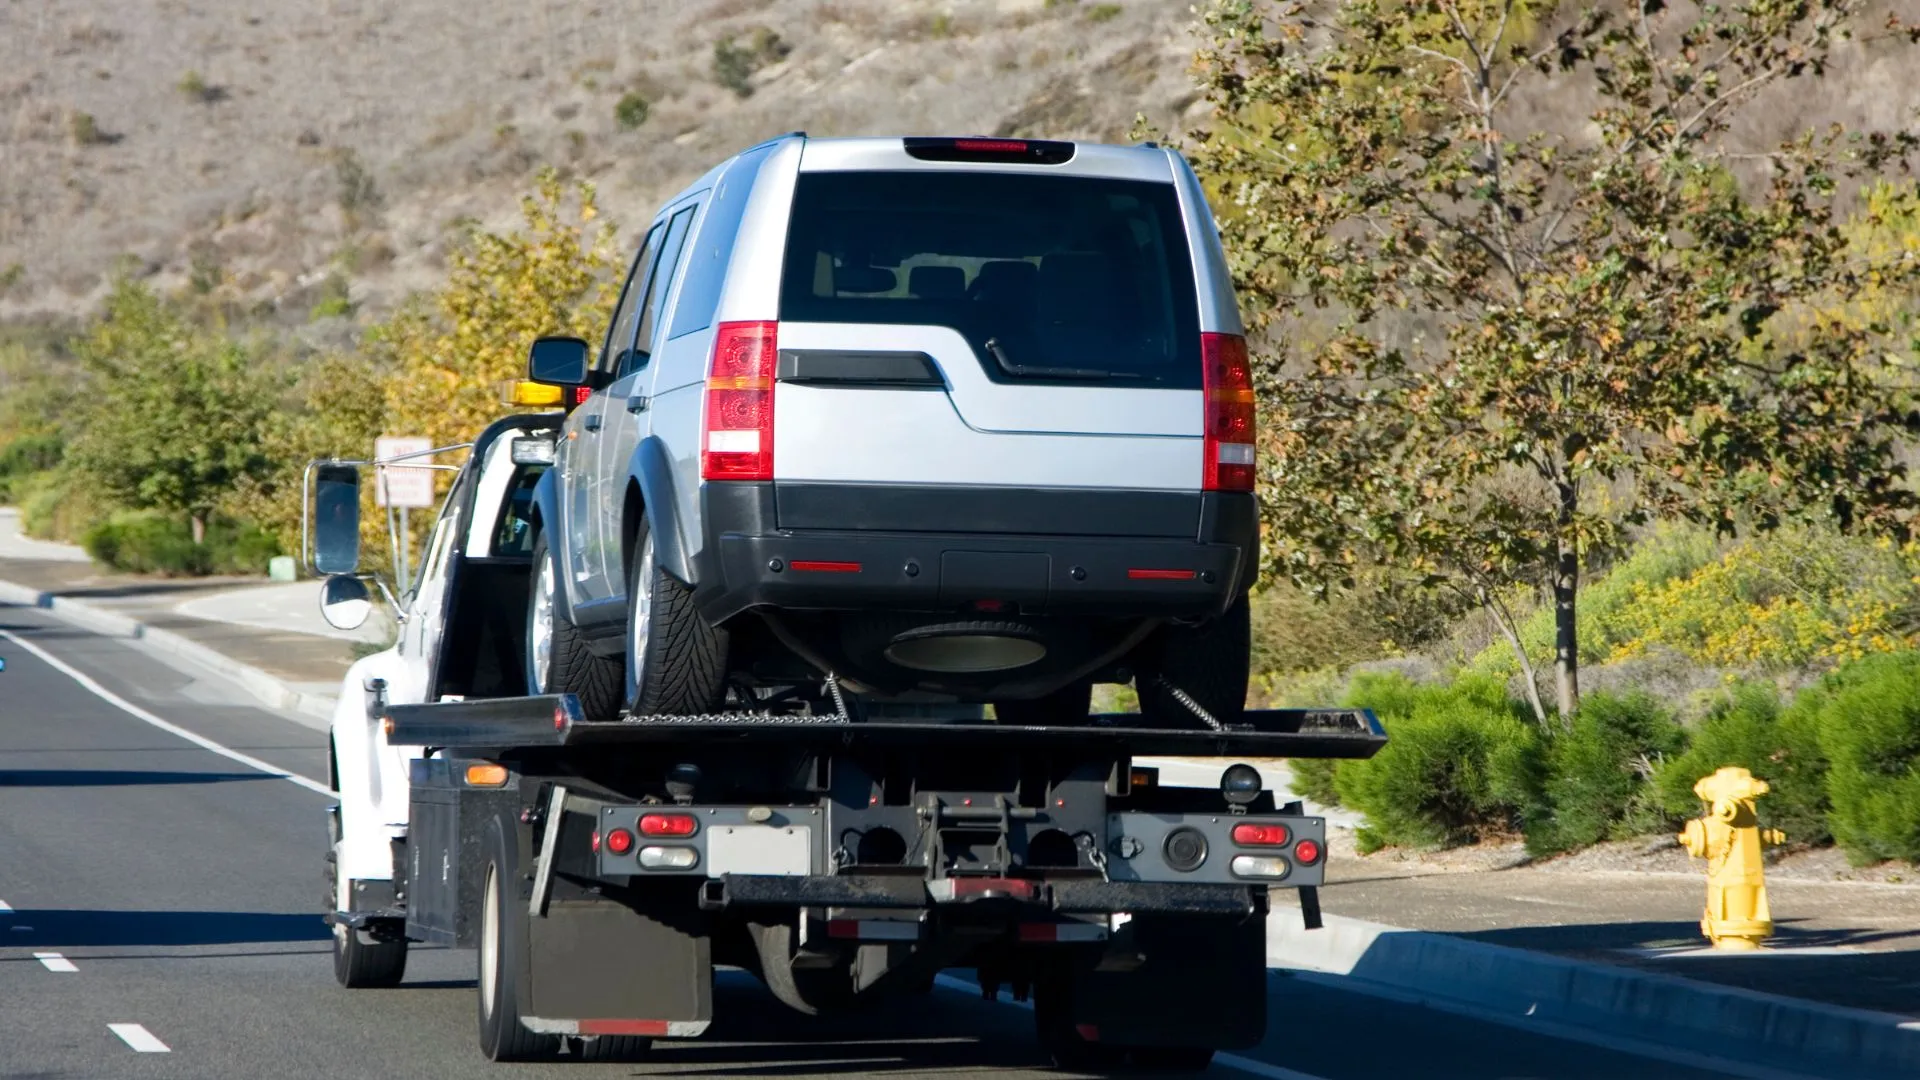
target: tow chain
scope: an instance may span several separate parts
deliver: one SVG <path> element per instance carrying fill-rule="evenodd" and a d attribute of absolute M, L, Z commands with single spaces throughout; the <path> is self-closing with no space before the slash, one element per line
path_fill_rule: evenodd
<path fill-rule="evenodd" d="M 1192 697 L 1157 673 L 1151 675 L 1151 683 L 1165 690 L 1178 702 L 1215 732 L 1226 732 L 1228 729 L 1214 717 Z"/>

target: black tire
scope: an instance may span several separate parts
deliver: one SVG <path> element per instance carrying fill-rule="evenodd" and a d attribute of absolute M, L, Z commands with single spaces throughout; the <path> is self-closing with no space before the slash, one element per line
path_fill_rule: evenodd
<path fill-rule="evenodd" d="M 653 1044 L 653 1039 L 642 1036 L 603 1036 L 590 1039 L 570 1038 L 568 1042 L 572 1055 L 585 1062 L 630 1063 L 643 1060 L 648 1056 Z"/>
<path fill-rule="evenodd" d="M 1078 1072 L 1103 1072 L 1118 1069 L 1126 1061 L 1126 1051 L 1119 1047 L 1087 1039 L 1080 1033 L 1073 1019 L 1073 993 L 1070 979 L 1062 974 L 1043 978 L 1035 983 L 1032 994 L 1036 1035 L 1042 1050 L 1056 1068 Z"/>
<path fill-rule="evenodd" d="M 590 721 L 617 720 L 621 703 L 621 662 L 596 655 L 588 647 L 586 641 L 557 605 L 551 606 L 551 648 L 546 684 L 542 686 L 535 654 L 536 619 L 543 589 L 549 581 L 556 590 L 562 580 L 557 555 L 549 550 L 547 532 L 543 529 L 535 539 L 527 609 L 527 632 L 523 656 L 528 694 L 573 693 L 578 700 L 585 718 Z M 542 569 L 549 575 L 543 582 Z"/>
<path fill-rule="evenodd" d="M 696 715 L 718 711 L 725 704 L 729 641 L 727 633 L 710 625 L 694 606 L 692 590 L 668 573 L 653 556 L 652 529 L 643 518 L 633 544 L 632 563 L 628 576 L 628 638 L 624 668 L 624 702 L 633 715 Z M 645 643 L 636 650 L 637 630 L 642 620 L 646 623 Z"/>
<path fill-rule="evenodd" d="M 482 1053 L 492 1061 L 532 1061 L 556 1058 L 562 1045 L 562 1036 L 536 1033 L 525 1028 L 518 1010 L 519 988 L 525 972 L 526 905 L 515 885 L 518 879 L 518 844 L 499 817 L 487 822 L 481 849 L 486 860 L 480 917 L 476 988 L 479 1042 Z"/>
<path fill-rule="evenodd" d="M 1061 725 L 1066 726 L 1084 725 L 1091 711 L 1093 685 L 1089 680 L 1074 683 L 1041 698 L 998 700 L 993 702 L 997 722 L 1017 726 Z"/>
<path fill-rule="evenodd" d="M 788 922 L 748 924 L 757 951 L 754 971 L 779 1001 L 806 1016 L 838 1016 L 850 1013 L 867 1003 L 854 991 L 851 971 L 839 964 L 828 967 L 795 969 L 791 962 L 795 953 L 794 926 Z"/>
<path fill-rule="evenodd" d="M 393 941 L 375 941 L 364 939 L 360 931 L 336 923 L 331 926 L 333 967 L 336 980 L 340 986 L 351 989 L 396 987 L 403 981 L 408 957 L 408 942 L 404 939 Z M 336 837 L 330 836 L 325 863 L 327 875 L 325 896 L 329 911 L 339 911 Z"/>
<path fill-rule="evenodd" d="M 1140 651 L 1135 681 L 1142 718 L 1160 727 L 1196 727 L 1204 724 L 1171 690 L 1177 687 L 1223 724 L 1237 722 L 1244 712 L 1249 680 L 1251 627 L 1249 598 L 1243 593 L 1226 613 L 1195 627 L 1171 624 L 1158 631 Z"/>

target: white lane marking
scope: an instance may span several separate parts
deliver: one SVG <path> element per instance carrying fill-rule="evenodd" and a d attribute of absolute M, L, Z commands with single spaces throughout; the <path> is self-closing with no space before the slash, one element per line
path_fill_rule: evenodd
<path fill-rule="evenodd" d="M 1325 1080 L 1325 1078 L 1233 1054 L 1216 1053 L 1213 1059 L 1215 1064 L 1272 1080 Z M 978 999 L 981 991 L 978 985 L 953 976 L 937 975 L 934 980 L 935 984 L 943 989 L 967 993 Z M 1031 1003 L 997 999 L 999 1004 L 1010 1004 L 1023 1009 L 1032 1009 Z"/>
<path fill-rule="evenodd" d="M 13 932 L 29 932 L 35 929 L 31 926 L 27 925 L 15 925 L 9 928 Z"/>
<path fill-rule="evenodd" d="M 77 972 L 78 968 L 60 953 L 56 952 L 36 952 L 32 955 L 44 965 L 48 971 L 67 973 Z"/>
<path fill-rule="evenodd" d="M 137 1023 L 114 1023 L 108 1025 L 111 1031 L 135 1051 L 145 1053 L 170 1053 L 170 1048 L 141 1025 Z"/>
<path fill-rule="evenodd" d="M 49 653 L 44 649 L 7 631 L 0 630 L 0 636 L 25 650 L 50 666 L 68 676 L 89 692 L 134 717 L 216 754 L 323 795 L 334 794 L 326 785 L 280 768 L 262 760 L 229 748 L 169 722 L 115 694 L 90 677 Z"/>

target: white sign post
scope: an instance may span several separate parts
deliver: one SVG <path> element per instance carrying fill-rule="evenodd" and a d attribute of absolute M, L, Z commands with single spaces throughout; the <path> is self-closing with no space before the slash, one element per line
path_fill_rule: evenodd
<path fill-rule="evenodd" d="M 412 508 L 431 508 L 434 504 L 434 470 L 429 467 L 431 459 L 424 456 L 377 466 L 376 501 L 378 506 L 398 508 L 399 521 L 397 583 L 402 597 L 409 591 L 411 574 L 410 565 L 408 511 Z M 433 448 L 431 440 L 424 437 L 383 436 L 376 439 L 375 459 L 381 461 L 408 454 L 421 454 Z"/>

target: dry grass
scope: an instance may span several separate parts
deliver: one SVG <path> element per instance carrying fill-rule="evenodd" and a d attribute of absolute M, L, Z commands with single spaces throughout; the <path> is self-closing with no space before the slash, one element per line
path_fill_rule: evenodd
<path fill-rule="evenodd" d="M 217 264 L 221 289 L 248 307 L 266 303 L 303 322 L 317 286 L 348 252 L 359 310 L 376 314 L 406 290 L 435 281 L 444 255 L 445 223 L 463 216 L 510 224 L 534 168 L 550 161 L 600 184 L 603 207 L 634 237 L 661 198 L 733 150 L 790 129 L 822 134 L 1013 132 L 1117 140 L 1139 110 L 1165 124 L 1193 97 L 1185 72 L 1194 44 L 1187 0 L 1132 0 L 1096 23 L 1083 5 L 1027 0 L 637 0 L 617 5 L 601 0 L 253 0 L 65 1 L 58 5 L 0 5 L 0 267 L 24 267 L 0 297 L 0 318 L 89 311 L 116 261 L 128 254 L 164 287 L 182 287 Z M 771 31 L 791 51 L 764 56 L 739 93 L 715 82 L 714 44 L 748 40 Z M 615 106 L 632 91 L 650 102 L 644 123 L 623 130 Z"/>

